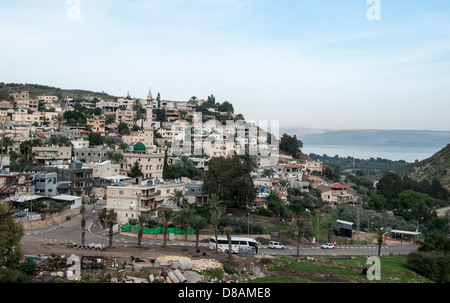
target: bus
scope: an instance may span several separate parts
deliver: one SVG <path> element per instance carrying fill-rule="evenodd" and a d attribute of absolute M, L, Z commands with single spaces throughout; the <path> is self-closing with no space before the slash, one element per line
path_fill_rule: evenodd
<path fill-rule="evenodd" d="M 257 253 L 259 252 L 259 244 L 256 240 L 251 238 L 237 237 L 232 237 L 231 240 L 231 249 L 233 254 L 237 254 L 239 252 L 239 248 L 253 248 L 256 254 Z M 228 253 L 229 248 L 228 239 L 225 237 L 218 237 L 218 251 Z M 210 240 L 209 244 L 209 248 L 215 250 L 216 244 L 216 242 L 215 237 L 211 237 Z"/>

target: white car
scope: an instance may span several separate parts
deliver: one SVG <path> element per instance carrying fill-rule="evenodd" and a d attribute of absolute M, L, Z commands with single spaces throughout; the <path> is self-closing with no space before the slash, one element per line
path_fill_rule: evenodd
<path fill-rule="evenodd" d="M 321 248 L 326 249 L 332 249 L 334 248 L 334 244 L 332 243 L 326 243 L 322 245 Z"/>
<path fill-rule="evenodd" d="M 279 242 L 271 241 L 269 243 L 269 248 L 274 249 L 284 249 L 285 247 L 284 245 Z"/>

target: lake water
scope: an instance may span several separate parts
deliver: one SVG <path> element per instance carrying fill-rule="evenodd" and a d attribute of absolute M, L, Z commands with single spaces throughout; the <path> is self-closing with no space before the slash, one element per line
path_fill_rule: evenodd
<path fill-rule="evenodd" d="M 376 159 L 378 157 L 395 161 L 400 160 L 404 160 L 407 162 L 413 162 L 416 160 L 420 161 L 428 158 L 443 148 L 445 146 L 439 147 L 400 147 L 394 146 L 390 147 L 386 146 L 360 146 L 330 145 L 308 145 L 304 144 L 303 148 L 301 149 L 303 153 L 308 154 L 312 153 L 320 155 L 334 156 L 337 155 L 340 157 L 348 157 L 348 156 L 361 159 L 368 159 L 372 157 Z"/>

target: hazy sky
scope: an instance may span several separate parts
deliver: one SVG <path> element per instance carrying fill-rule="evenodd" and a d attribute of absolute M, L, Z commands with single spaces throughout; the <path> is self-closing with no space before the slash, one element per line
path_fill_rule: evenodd
<path fill-rule="evenodd" d="M 83 0 L 2 1 L 0 5 L 0 34 L 2 45 L 0 52 L 0 82 L 36 83 L 65 88 L 76 88 L 101 91 L 120 96 L 146 97 L 150 85 L 155 96 L 159 91 L 163 100 L 188 100 L 192 95 L 202 99 L 213 93 L 219 103 L 227 100 L 233 103 L 236 111 L 253 120 L 280 120 L 280 127 L 301 125 L 312 128 L 353 128 L 450 130 L 450 1 L 380 0 L 379 20 L 369 20 L 366 12 L 377 4 L 374 0 L 336 0 L 159 0 L 155 1 Z"/>

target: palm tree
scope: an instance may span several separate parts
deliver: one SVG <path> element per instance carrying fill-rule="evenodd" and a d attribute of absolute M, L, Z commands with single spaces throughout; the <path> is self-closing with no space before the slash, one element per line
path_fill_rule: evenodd
<path fill-rule="evenodd" d="M 167 208 L 168 209 L 164 209 L 163 213 L 164 221 L 164 237 L 163 248 L 167 248 L 167 234 L 169 222 L 172 217 L 173 211 L 173 209 Z"/>
<path fill-rule="evenodd" d="M 382 255 L 381 254 L 381 248 L 384 238 L 384 234 L 385 236 L 386 232 L 382 227 L 380 228 L 375 228 L 375 232 L 377 241 L 378 249 L 378 256 Z"/>
<path fill-rule="evenodd" d="M 82 215 L 81 222 L 81 244 L 84 245 L 85 243 L 85 226 L 86 222 L 85 217 L 85 205 L 82 205 L 80 209 L 81 215 Z"/>
<path fill-rule="evenodd" d="M 113 226 L 117 219 L 117 213 L 113 210 L 115 209 L 111 209 L 106 211 L 106 219 L 108 223 L 109 229 L 109 248 L 112 248 L 113 232 Z"/>
<path fill-rule="evenodd" d="M 225 228 L 225 232 L 228 242 L 228 247 L 229 263 L 233 262 L 232 261 L 232 249 L 231 232 L 232 231 L 231 227 L 227 227 Z"/>
<path fill-rule="evenodd" d="M 141 245 L 143 234 L 143 230 L 145 219 L 146 218 L 142 215 L 139 215 L 138 218 L 139 225 L 138 238 L 138 247 L 141 247 Z"/>
<path fill-rule="evenodd" d="M 200 231 L 208 226 L 207 220 L 203 217 L 197 214 L 195 215 L 194 215 L 191 221 L 191 227 L 194 229 L 196 237 L 196 244 L 195 248 L 198 249 L 199 245 L 199 237 Z"/>
<path fill-rule="evenodd" d="M 189 226 L 195 214 L 194 210 L 189 208 L 185 208 L 178 212 L 177 212 L 174 218 L 174 222 L 183 226 L 185 230 L 185 241 L 187 241 Z"/>
<path fill-rule="evenodd" d="M 218 250 L 218 226 L 222 215 L 223 214 L 217 211 L 212 211 L 214 212 L 210 213 L 209 219 L 209 223 L 210 223 L 214 230 L 216 246 L 215 249 L 217 253 Z"/>
<path fill-rule="evenodd" d="M 188 203 L 188 201 L 183 192 L 184 191 L 179 190 L 175 190 L 172 194 L 172 195 L 169 199 L 170 202 L 179 207 L 187 207 Z"/>
<path fill-rule="evenodd" d="M 203 209 L 207 215 L 212 213 L 213 212 L 217 212 L 222 214 L 225 213 L 225 208 L 223 205 L 223 201 L 220 200 L 218 195 L 214 193 L 212 194 L 211 194 L 204 206 Z"/>
<path fill-rule="evenodd" d="M 122 142 L 121 144 L 120 142 L 119 149 L 121 149 L 123 152 L 124 153 L 128 151 L 130 147 L 129 144 L 128 144 L 124 142 Z"/>
<path fill-rule="evenodd" d="M 303 235 L 305 231 L 306 225 L 304 220 L 299 218 L 296 222 L 297 236 L 297 256 L 299 256 L 299 249 L 301 242 L 301 238 Z"/>
<path fill-rule="evenodd" d="M 9 148 L 14 145 L 14 141 L 13 138 L 9 137 L 3 137 L 0 141 L 0 147 L 1 145 L 0 152 L 1 153 L 5 152 L 5 154 L 9 154 Z"/>

